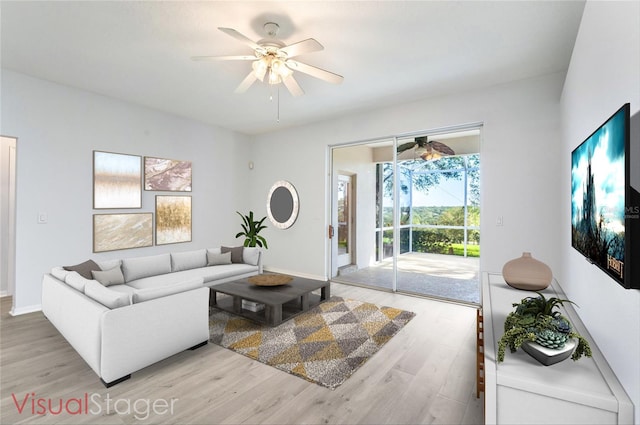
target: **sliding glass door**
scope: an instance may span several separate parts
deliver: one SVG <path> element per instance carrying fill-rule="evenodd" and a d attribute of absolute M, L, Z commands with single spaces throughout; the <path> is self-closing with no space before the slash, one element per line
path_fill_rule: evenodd
<path fill-rule="evenodd" d="M 337 252 L 332 257 L 332 277 L 336 281 L 474 304 L 479 303 L 479 255 L 480 251 L 479 204 L 480 182 L 479 127 L 433 134 L 414 135 L 386 140 L 332 148 L 333 200 L 332 223 L 338 231 L 337 239 L 332 244 Z M 351 199 L 356 206 L 351 220 L 345 225 L 345 199 Z M 345 197 L 345 175 L 357 176 L 357 183 L 352 182 L 350 195 Z M 353 253 L 349 265 L 342 259 L 347 248 Z M 349 238 L 345 238 L 347 227 L 352 232 Z"/>

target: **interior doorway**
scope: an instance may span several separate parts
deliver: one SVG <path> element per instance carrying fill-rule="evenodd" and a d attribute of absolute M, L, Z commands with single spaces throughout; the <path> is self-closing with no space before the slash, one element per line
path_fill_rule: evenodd
<path fill-rule="evenodd" d="M 338 282 L 443 299 L 470 304 L 480 304 L 480 201 L 480 124 L 417 134 L 408 134 L 388 139 L 331 147 L 332 202 L 331 221 L 335 234 L 331 242 L 331 279 Z M 350 175 L 357 175 L 357 182 L 348 180 Z M 358 205 L 351 212 L 349 205 Z"/>
<path fill-rule="evenodd" d="M 13 137 L 0 136 L 0 180 L 2 187 L 0 201 L 0 296 L 13 296 L 15 293 L 15 241 L 16 237 L 15 228 L 16 179 L 16 159 L 17 139 Z"/>

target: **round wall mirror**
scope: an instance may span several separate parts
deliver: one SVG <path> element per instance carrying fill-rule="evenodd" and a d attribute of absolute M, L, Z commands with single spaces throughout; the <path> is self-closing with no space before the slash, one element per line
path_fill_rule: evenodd
<path fill-rule="evenodd" d="M 267 200 L 267 214 L 272 224 L 277 228 L 284 229 L 291 227 L 297 218 L 299 207 L 298 195 L 292 184 L 286 181 L 277 181 L 270 190 Z"/>

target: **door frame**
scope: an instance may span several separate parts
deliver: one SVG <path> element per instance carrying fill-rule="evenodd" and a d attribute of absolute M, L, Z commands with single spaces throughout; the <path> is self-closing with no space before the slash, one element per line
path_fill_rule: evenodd
<path fill-rule="evenodd" d="M 16 181 L 17 145 L 18 138 L 9 136 L 0 136 L 2 149 L 7 149 L 2 156 L 2 168 L 4 173 L 3 180 L 6 178 L 8 189 L 3 195 L 2 200 L 2 206 L 0 210 L 0 215 L 2 226 L 2 233 L 7 242 L 5 249 L 0 249 L 0 255 L 2 259 L 0 270 L 4 279 L 6 276 L 7 286 L 6 293 L 0 294 L 3 296 L 13 296 L 12 312 L 15 305 L 15 268 L 16 246 L 16 195 L 17 185 Z M 6 270 L 1 266 L 6 264 Z"/>

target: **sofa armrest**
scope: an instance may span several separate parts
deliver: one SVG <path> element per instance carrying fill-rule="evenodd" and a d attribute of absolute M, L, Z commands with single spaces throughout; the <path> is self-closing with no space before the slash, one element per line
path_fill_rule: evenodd
<path fill-rule="evenodd" d="M 42 312 L 47 318 L 93 370 L 99 375 L 100 371 L 101 317 L 110 310 L 101 304 L 91 299 L 49 274 L 44 274 L 42 284 Z"/>
<path fill-rule="evenodd" d="M 100 377 L 106 382 L 111 382 L 209 339 L 208 314 L 209 288 L 203 287 L 196 289 L 107 311 L 102 318 L 102 341 Z"/>

